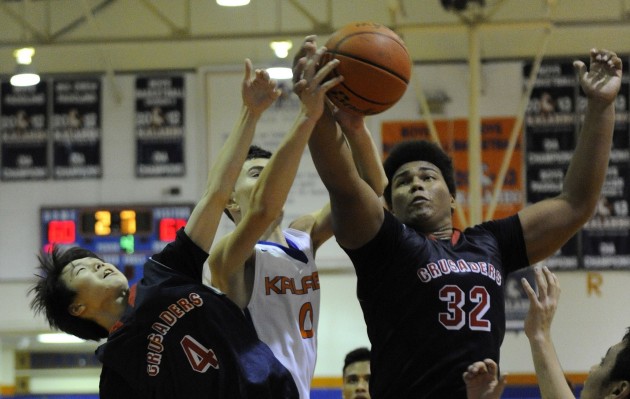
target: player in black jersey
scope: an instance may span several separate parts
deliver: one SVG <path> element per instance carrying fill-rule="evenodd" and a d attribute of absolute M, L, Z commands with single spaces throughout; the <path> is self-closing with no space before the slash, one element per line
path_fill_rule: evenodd
<path fill-rule="evenodd" d="M 270 349 L 257 338 L 256 332 L 241 310 L 223 294 L 202 284 L 202 269 L 215 235 L 220 218 L 245 158 L 259 117 L 279 96 L 280 92 L 264 70 L 252 71 L 251 61 L 246 60 L 242 91 L 243 105 L 239 121 L 220 152 L 209 174 L 206 192 L 194 209 L 185 228 L 178 231 L 176 239 L 145 263 L 143 279 L 137 284 L 129 288 L 127 279 L 114 265 L 106 263 L 93 253 L 77 247 L 64 250 L 58 249 L 40 255 L 40 278 L 31 291 L 36 295 L 30 306 L 37 312 L 44 313 L 50 326 L 85 339 L 98 340 L 106 337 L 108 341 L 98 348 L 97 354 L 103 365 L 100 382 L 100 398 L 186 398 L 298 398 L 296 387 L 290 374 L 275 358 Z"/>
<path fill-rule="evenodd" d="M 590 71 L 581 60 L 574 63 L 577 76 L 588 101 L 580 137 L 565 178 L 561 195 L 528 206 L 509 218 L 485 222 L 460 232 L 453 228 L 452 214 L 455 207 L 455 187 L 451 159 L 436 145 L 421 141 L 405 142 L 395 148 L 383 166 L 390 181 L 384 196 L 389 210 L 383 208 L 381 201 L 359 176 L 343 138 L 338 132 L 331 112 L 324 115 L 311 139 L 310 148 L 315 165 L 330 195 L 335 238 L 352 259 L 358 278 L 357 293 L 364 315 L 372 348 L 370 391 L 373 398 L 466 398 L 462 374 L 471 363 L 487 357 L 499 363 L 499 350 L 504 337 L 505 321 L 503 284 L 508 273 L 542 260 L 555 252 L 590 218 L 595 208 L 606 174 L 615 118 L 614 101 L 620 88 L 622 62 L 613 52 L 593 49 L 590 53 Z"/>

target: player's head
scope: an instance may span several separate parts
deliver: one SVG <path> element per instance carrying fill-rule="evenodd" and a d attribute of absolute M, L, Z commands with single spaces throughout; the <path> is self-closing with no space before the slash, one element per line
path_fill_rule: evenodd
<path fill-rule="evenodd" d="M 630 330 L 629 328 L 622 340 L 622 341 L 610 347 L 601 362 L 591 367 L 583 389 L 581 395 L 581 399 L 591 399 L 607 397 L 614 398 L 630 398 Z"/>
<path fill-rule="evenodd" d="M 91 251 L 78 247 L 73 247 L 63 250 L 56 246 L 49 252 L 41 252 L 38 258 L 39 262 L 37 275 L 38 279 L 29 292 L 35 295 L 31 302 L 31 308 L 37 313 L 42 313 L 46 318 L 51 328 L 57 329 L 84 339 L 99 340 L 108 336 L 108 330 L 95 321 L 95 315 L 106 307 L 111 308 L 113 301 L 121 301 L 120 295 L 126 295 L 128 288 L 128 282 L 125 276 L 112 265 L 105 262 Z"/>
<path fill-rule="evenodd" d="M 437 144 L 423 140 L 401 142 L 394 147 L 384 163 L 384 170 L 388 180 L 388 184 L 385 189 L 384 196 L 390 210 L 403 222 L 430 227 L 436 221 L 424 220 L 428 217 L 432 219 L 443 217 L 451 218 L 455 204 L 456 190 L 453 164 L 450 158 Z M 431 198 L 419 198 L 418 190 L 432 191 L 437 189 L 439 191 L 430 194 Z M 431 202 L 432 208 L 426 206 Z M 423 211 L 423 215 L 416 214 Z"/>
<path fill-rule="evenodd" d="M 364 347 L 350 351 L 346 356 L 344 360 L 343 372 L 342 399 L 370 399 L 369 389 L 370 371 L 370 350 Z"/>
<path fill-rule="evenodd" d="M 229 203 L 224 212 L 233 222 L 239 222 L 244 210 L 247 205 L 250 194 L 262 170 L 266 165 L 271 157 L 272 153 L 262 148 L 255 145 L 251 145 L 238 177 Z"/>

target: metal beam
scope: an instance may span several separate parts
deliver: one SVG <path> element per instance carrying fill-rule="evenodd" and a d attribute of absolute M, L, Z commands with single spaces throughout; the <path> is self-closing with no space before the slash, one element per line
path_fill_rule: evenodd
<path fill-rule="evenodd" d="M 161 11 L 161 10 L 148 0 L 140 0 L 141 4 L 143 5 L 154 15 L 172 31 L 174 35 L 181 36 L 185 36 L 190 32 L 183 28 L 180 27 Z"/>

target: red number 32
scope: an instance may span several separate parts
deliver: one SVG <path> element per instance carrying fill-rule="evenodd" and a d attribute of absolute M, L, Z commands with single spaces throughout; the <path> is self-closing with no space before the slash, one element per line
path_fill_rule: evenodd
<path fill-rule="evenodd" d="M 438 317 L 441 324 L 448 330 L 460 330 L 466 325 L 466 312 L 462 309 L 466 301 L 466 294 L 457 285 L 445 285 L 439 292 L 439 299 L 446 302 L 447 312 L 441 312 Z M 482 318 L 490 308 L 490 296 L 484 286 L 475 286 L 469 292 L 468 299 L 477 305 L 468 313 L 468 324 L 470 329 L 476 331 L 490 331 L 491 327 L 491 322 Z"/>

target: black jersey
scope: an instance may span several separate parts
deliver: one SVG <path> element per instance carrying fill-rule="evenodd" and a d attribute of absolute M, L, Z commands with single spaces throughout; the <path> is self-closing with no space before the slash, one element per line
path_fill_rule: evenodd
<path fill-rule="evenodd" d="M 269 348 L 258 339 L 255 330 L 242 311 L 224 295 L 201 284 L 202 268 L 208 254 L 196 246 L 181 229 L 175 241 L 145 263 L 143 279 L 130 288 L 128 306 L 122 318 L 113 328 L 106 343 L 98 348 L 97 354 L 103 365 L 100 386 L 100 397 L 113 399 L 130 398 L 158 398 L 171 399 L 220 398 L 224 399 L 247 398 L 299 398 L 297 390 L 290 373 L 276 359 Z"/>
<path fill-rule="evenodd" d="M 402 224 L 386 210 L 385 219 L 375 238 L 361 248 L 354 250 L 346 250 L 354 264 L 358 278 L 357 293 L 364 315 L 372 348 L 370 389 L 373 399 L 432 398 L 467 398 L 462 374 L 470 363 L 488 358 L 499 361 L 499 349 L 505 333 L 504 280 L 509 272 L 528 265 L 523 235 L 518 216 L 484 223 L 462 231 L 455 231 L 451 240 L 439 240 L 420 233 Z"/>

